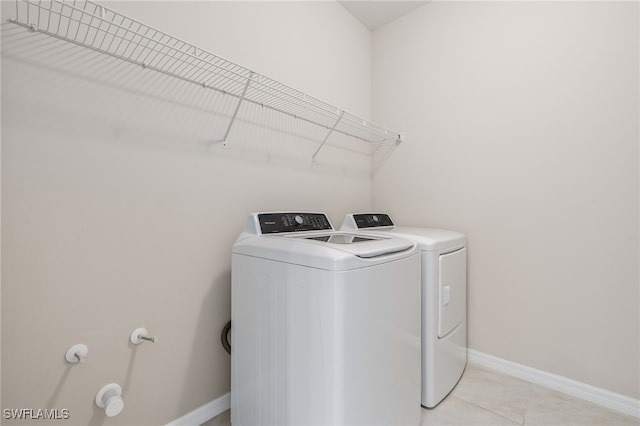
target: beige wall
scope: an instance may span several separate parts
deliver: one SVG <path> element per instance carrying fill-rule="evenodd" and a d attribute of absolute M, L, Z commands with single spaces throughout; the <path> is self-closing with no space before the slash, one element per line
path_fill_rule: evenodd
<path fill-rule="evenodd" d="M 220 331 L 230 317 L 230 248 L 251 210 L 325 210 L 338 225 L 346 211 L 371 208 L 371 180 L 361 155 L 332 145 L 319 155 L 319 165 L 311 167 L 309 159 L 318 143 L 295 136 L 300 129 L 291 123 L 251 108 L 231 134 L 227 150 L 208 143 L 223 134 L 228 117 L 214 114 L 220 100 L 204 90 L 3 23 L 12 13 L 13 2 L 3 2 L 2 54 L 2 408 L 67 408 L 72 418 L 56 424 L 142 425 L 166 423 L 230 391 L 229 357 L 220 344 Z M 336 2 L 261 2 L 117 2 L 109 5 L 138 19 L 357 114 L 371 115 L 371 35 Z M 125 409 L 118 417 L 108 418 L 92 403 L 97 391 L 112 380 L 124 386 Z M 62 362 L 66 350 L 74 343 L 85 343 L 90 350 L 86 363 L 71 367 Z M 134 347 L 127 342 L 132 330 L 143 325 L 160 340 Z M 264 128 L 246 124 L 259 116 Z M 274 132 L 271 127 L 283 127 L 290 134 Z"/>
<path fill-rule="evenodd" d="M 409 135 L 374 179 L 374 208 L 389 211 L 401 223 L 447 227 L 465 232 L 469 238 L 469 344 L 474 349 L 638 398 L 639 319 L 638 268 L 638 3 L 432 3 L 373 34 L 373 69 L 370 34 L 335 2 L 152 2 L 111 2 L 116 9 L 357 114 L 373 117 Z M 267 128 L 242 123 L 233 129 L 228 150 L 209 143 L 224 131 L 225 117 L 210 112 L 225 102 L 195 88 L 2 24 L 2 408 L 69 408 L 73 417 L 66 424 L 163 424 L 229 391 L 229 358 L 219 343 L 219 332 L 230 316 L 230 248 L 249 211 L 276 209 L 325 210 L 338 226 L 345 212 L 370 209 L 372 185 L 361 155 L 332 145 L 322 153 L 319 167 L 307 163 L 316 143 L 268 129 L 279 126 L 296 136 L 298 126 L 249 109 L 248 120 L 259 116 Z M 114 380 L 125 387 L 125 411 L 108 420 L 91 403 L 99 387 Z M 67 368 L 61 357 L 73 343 L 87 343 L 90 353 L 85 364 Z M 161 340 L 133 348 L 127 342 L 129 332 L 143 325 Z M 3 22 L 11 13 L 12 2 L 3 2 Z"/>
<path fill-rule="evenodd" d="M 391 212 L 399 223 L 450 228 L 466 232 L 469 242 L 469 344 L 472 349 L 633 397 L 639 398 L 639 187 L 639 6 L 637 2 L 433 2 L 374 33 L 374 119 L 407 132 L 407 142 L 388 161 L 374 181 L 374 208 Z"/>

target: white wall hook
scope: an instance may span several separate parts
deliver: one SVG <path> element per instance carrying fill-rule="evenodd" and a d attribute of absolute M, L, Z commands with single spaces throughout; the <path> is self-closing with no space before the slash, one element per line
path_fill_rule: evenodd
<path fill-rule="evenodd" d="M 132 333 L 130 337 L 131 343 L 135 344 L 139 344 L 146 340 L 154 343 L 158 341 L 158 338 L 153 336 L 149 336 L 146 328 L 136 328 Z"/>
<path fill-rule="evenodd" d="M 80 363 L 84 363 L 88 354 L 88 349 L 86 345 L 82 344 L 77 344 L 70 347 L 65 354 L 65 358 L 67 362 L 73 364 Z"/>
<path fill-rule="evenodd" d="M 95 402 L 98 407 L 105 409 L 105 412 L 108 417 L 112 417 L 118 415 L 124 407 L 124 402 L 121 396 L 122 392 L 121 386 L 115 383 L 111 383 L 104 386 L 96 395 Z"/>

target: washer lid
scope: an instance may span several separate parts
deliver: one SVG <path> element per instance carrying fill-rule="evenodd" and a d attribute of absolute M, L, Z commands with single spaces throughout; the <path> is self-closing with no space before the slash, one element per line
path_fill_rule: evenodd
<path fill-rule="evenodd" d="M 327 233 L 296 233 L 276 235 L 262 235 L 240 239 L 234 244 L 232 251 L 235 254 L 245 255 L 304 266 L 335 271 L 358 269 L 403 258 L 415 254 L 417 250 L 415 242 L 393 237 L 375 236 L 337 232 Z"/>
<path fill-rule="evenodd" d="M 336 232 L 322 235 L 289 235 L 288 238 L 299 238 L 313 242 L 319 242 L 338 250 L 342 250 L 361 258 L 371 258 L 375 257 L 407 250 L 413 247 L 415 244 L 409 241 L 396 238 L 377 236 L 352 234 Z"/>

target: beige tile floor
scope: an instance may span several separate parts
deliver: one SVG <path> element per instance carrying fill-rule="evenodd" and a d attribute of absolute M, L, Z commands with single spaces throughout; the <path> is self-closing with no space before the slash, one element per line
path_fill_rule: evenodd
<path fill-rule="evenodd" d="M 512 426 L 516 425 L 537 426 L 640 426 L 640 419 L 624 415 L 537 385 L 472 365 L 468 365 L 460 382 L 451 394 L 435 408 L 422 410 L 422 426 L 442 426 L 446 425 L 461 426 Z M 226 411 L 202 426 L 230 426 L 230 412 Z"/>

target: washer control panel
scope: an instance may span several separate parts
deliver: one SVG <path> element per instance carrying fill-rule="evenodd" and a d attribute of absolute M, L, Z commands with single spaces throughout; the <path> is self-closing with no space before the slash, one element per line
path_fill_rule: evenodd
<path fill-rule="evenodd" d="M 263 234 L 309 231 L 334 230 L 333 229 L 326 215 L 322 213 L 262 213 L 257 215 L 262 235 Z"/>
<path fill-rule="evenodd" d="M 389 215 L 385 214 L 371 213 L 365 214 L 354 214 L 353 217 L 355 222 L 358 229 L 368 228 L 383 227 L 390 227 L 394 225 Z"/>

